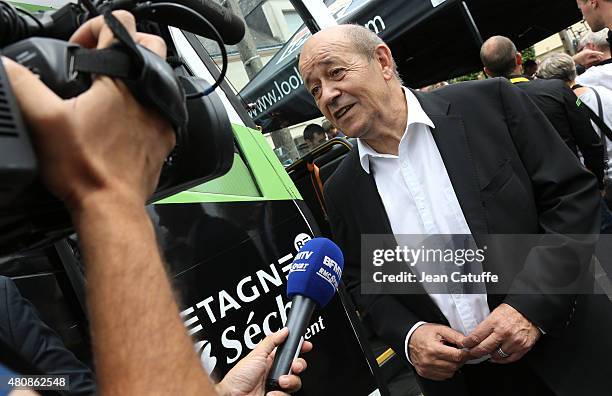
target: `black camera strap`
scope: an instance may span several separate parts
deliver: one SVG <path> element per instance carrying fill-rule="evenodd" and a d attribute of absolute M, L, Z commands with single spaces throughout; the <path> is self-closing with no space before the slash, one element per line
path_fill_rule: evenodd
<path fill-rule="evenodd" d="M 597 90 L 592 87 L 588 87 L 595 95 L 597 101 L 598 113 L 597 115 L 590 107 L 586 105 L 584 106 L 586 109 L 592 122 L 599 128 L 600 132 L 600 137 L 602 142 L 604 155 L 604 179 L 606 180 L 610 177 L 609 172 L 609 163 L 610 159 L 608 155 L 608 151 L 607 147 L 609 143 L 607 140 L 612 141 L 612 132 L 604 120 L 604 115 L 602 102 L 601 97 Z"/>
<path fill-rule="evenodd" d="M 185 94 L 181 84 L 170 66 L 159 56 L 152 51 L 136 43 L 123 25 L 109 11 L 105 11 L 104 16 L 107 25 L 113 33 L 118 42 L 107 48 L 98 50 L 78 48 L 74 50 L 72 59 L 73 71 L 91 74 L 99 74 L 122 79 L 136 99 L 142 104 L 151 108 L 167 118 L 174 128 L 177 138 L 177 144 L 181 144 L 183 132 L 187 126 L 188 116 Z"/>
<path fill-rule="evenodd" d="M 126 53 L 118 48 L 109 47 L 104 49 L 96 50 L 82 48 L 76 51 L 74 55 L 74 61 L 73 70 L 81 72 L 104 75 L 117 78 L 125 79 L 130 78 L 134 75 L 132 71 L 132 64 L 131 57 Z"/>
<path fill-rule="evenodd" d="M 107 48 L 101 49 L 93 49 L 81 48 L 76 51 L 74 55 L 74 63 L 73 67 L 75 71 L 104 75 L 117 78 L 126 79 L 131 79 L 136 77 L 141 69 L 143 64 L 142 56 L 137 49 L 136 44 L 123 25 L 115 18 L 109 10 L 104 15 L 105 21 L 119 42 Z"/>
<path fill-rule="evenodd" d="M 585 105 L 587 111 L 591 120 L 596 124 L 602 133 L 601 139 L 605 135 L 608 139 L 612 141 L 612 131 L 605 123 L 603 119 L 603 112 L 601 98 L 598 92 L 594 89 L 590 88 L 594 93 L 596 97 L 598 104 L 598 109 L 599 115 L 594 112 L 590 107 Z"/>

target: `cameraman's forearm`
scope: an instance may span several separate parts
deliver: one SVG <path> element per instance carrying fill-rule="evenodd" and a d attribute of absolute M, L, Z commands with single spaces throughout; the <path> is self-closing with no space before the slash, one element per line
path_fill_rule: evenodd
<path fill-rule="evenodd" d="M 138 200 L 108 195 L 93 198 L 71 213 L 79 234 L 87 269 L 88 299 L 92 328 L 93 346 L 101 394 L 150 394 L 213 395 L 214 391 L 201 366 L 191 342 L 179 317 L 178 309 L 158 250 L 153 227 L 142 204 Z"/>

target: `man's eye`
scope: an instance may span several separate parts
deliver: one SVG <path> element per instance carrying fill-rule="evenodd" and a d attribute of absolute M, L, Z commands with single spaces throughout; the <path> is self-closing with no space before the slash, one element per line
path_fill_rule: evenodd
<path fill-rule="evenodd" d="M 320 86 L 313 86 L 310 91 L 310 92 L 312 95 L 313 96 L 317 96 L 318 93 L 320 88 L 318 87 Z"/>
<path fill-rule="evenodd" d="M 339 68 L 335 68 L 330 71 L 330 76 L 333 77 L 338 77 L 343 73 L 343 69 Z"/>

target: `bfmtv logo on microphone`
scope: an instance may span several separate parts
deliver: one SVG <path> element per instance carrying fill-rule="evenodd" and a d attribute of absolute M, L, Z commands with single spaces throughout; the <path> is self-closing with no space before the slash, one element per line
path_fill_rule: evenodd
<path fill-rule="evenodd" d="M 323 261 L 323 265 L 332 271 L 331 272 L 323 267 L 319 268 L 317 275 L 325 280 L 336 290 L 337 290 L 340 278 L 341 278 L 342 268 L 337 264 L 335 260 L 327 256 L 324 256 Z"/>
<path fill-rule="evenodd" d="M 341 278 L 342 272 L 342 267 L 340 267 L 336 261 L 331 258 L 327 256 L 325 256 L 323 260 L 323 264 L 325 265 L 329 268 L 336 274 L 338 278 Z"/>

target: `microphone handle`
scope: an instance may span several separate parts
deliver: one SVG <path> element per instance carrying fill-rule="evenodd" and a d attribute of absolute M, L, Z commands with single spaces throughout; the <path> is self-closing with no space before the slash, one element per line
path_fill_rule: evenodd
<path fill-rule="evenodd" d="M 280 376 L 290 374 L 291 364 L 298 356 L 304 340 L 304 335 L 309 324 L 313 313 L 316 307 L 316 302 L 309 298 L 297 294 L 293 299 L 286 326 L 289 330 L 288 336 L 284 343 L 278 346 L 273 364 L 268 374 L 266 385 L 266 391 L 281 390 L 278 381 Z"/>

